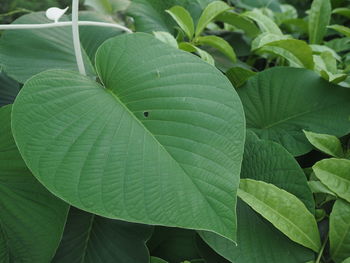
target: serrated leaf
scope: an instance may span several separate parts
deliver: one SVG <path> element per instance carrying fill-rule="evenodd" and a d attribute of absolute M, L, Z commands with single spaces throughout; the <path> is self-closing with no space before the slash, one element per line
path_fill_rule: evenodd
<path fill-rule="evenodd" d="M 310 11 L 309 16 L 309 40 L 310 44 L 318 44 L 322 42 L 328 26 L 330 21 L 332 8 L 330 0 L 313 0 Z"/>
<path fill-rule="evenodd" d="M 11 111 L 12 105 L 8 105 L 0 108 L 0 118 L 1 122 L 0 129 L 0 208 L 0 258 L 2 263 L 19 262 L 34 262 L 43 263 L 50 262 L 59 244 L 65 223 L 68 210 L 68 205 L 55 197 L 44 188 L 32 175 L 26 166 L 17 148 L 11 132 Z"/>
<path fill-rule="evenodd" d="M 350 37 L 350 28 L 342 25 L 331 25 L 327 27 L 331 29 L 332 29 L 346 36 L 346 37 Z"/>
<path fill-rule="evenodd" d="M 202 15 L 200 17 L 196 26 L 195 35 L 197 37 L 201 34 L 208 24 L 219 15 L 224 12 L 232 8 L 225 3 L 221 1 L 215 1 L 211 3 L 203 10 L 203 11 Z"/>
<path fill-rule="evenodd" d="M 216 20 L 229 24 L 235 27 L 244 31 L 247 35 L 251 37 L 255 37 L 259 34 L 260 30 L 259 29 L 252 21 L 238 13 L 227 11 L 226 11 L 216 17 Z"/>
<path fill-rule="evenodd" d="M 344 154 L 340 140 L 336 137 L 331 135 L 325 134 L 316 133 L 308 131 L 304 131 L 304 133 L 307 138 L 312 145 L 321 151 L 325 153 L 334 157 L 338 157 L 340 158 L 344 157 Z"/>
<path fill-rule="evenodd" d="M 332 211 L 330 215 L 330 227 L 329 231 L 330 247 L 330 251 L 332 259 L 337 263 L 339 263 L 347 259 L 350 255 L 350 204 L 341 200 L 337 200 L 334 205 Z"/>
<path fill-rule="evenodd" d="M 262 218 L 247 205 L 238 199 L 237 210 L 238 223 L 237 242 L 237 246 L 226 239 L 210 233 L 200 233 L 202 238 L 220 254 L 232 262 L 239 263 L 297 263 L 304 262 L 313 258 L 313 252 L 295 243 L 273 227 L 270 223 Z M 262 180 L 268 183 L 271 183 L 297 196 L 307 207 L 312 213 L 315 206 L 312 193 L 308 187 L 304 173 L 292 155 L 291 155 L 280 145 L 276 143 L 259 139 L 252 132 L 248 132 L 246 139 L 245 149 L 241 173 L 241 178 L 249 178 L 257 180 Z M 280 257 L 286 253 L 291 256 L 287 257 Z"/>
<path fill-rule="evenodd" d="M 159 40 L 173 47 L 178 48 L 178 44 L 176 39 L 170 33 L 166 32 L 162 32 L 158 31 L 159 32 L 153 32 L 153 35 Z"/>
<path fill-rule="evenodd" d="M 255 10 L 243 13 L 243 16 L 245 16 L 255 21 L 258 25 L 262 32 L 266 32 L 278 35 L 283 35 L 282 31 L 279 28 L 274 22 L 274 21 L 269 18 L 269 17 L 265 15 L 259 10 L 255 9 Z"/>
<path fill-rule="evenodd" d="M 293 65 L 297 65 L 300 67 L 304 67 L 308 69 L 314 69 L 314 63 L 311 49 L 307 43 L 303 41 L 294 39 L 283 39 L 276 41 L 270 42 L 262 46 L 262 51 L 269 51 L 286 59 Z M 273 50 L 269 49 L 269 47 L 274 47 L 279 48 Z M 288 55 L 286 55 L 286 52 L 291 53 Z"/>
<path fill-rule="evenodd" d="M 185 51 L 193 53 L 197 53 L 201 58 L 204 61 L 213 66 L 215 66 L 215 62 L 213 57 L 207 52 L 202 49 L 201 49 L 190 43 L 186 42 L 183 42 L 179 43 L 179 49 L 181 49 Z"/>
<path fill-rule="evenodd" d="M 241 199 L 270 222 L 278 229 L 292 240 L 306 247 L 318 252 L 321 246 L 320 238 L 316 222 L 314 216 L 309 212 L 305 206 L 297 197 L 273 185 L 261 181 L 257 181 L 250 179 L 241 179 L 238 195 Z"/>
<path fill-rule="evenodd" d="M 187 10 L 181 6 L 175 6 L 166 11 L 176 22 L 180 27 L 186 34 L 189 39 L 191 40 L 194 34 L 194 25 L 193 20 L 191 16 Z"/>
<path fill-rule="evenodd" d="M 202 37 L 198 37 L 196 40 L 199 45 L 207 45 L 211 46 L 215 48 L 228 57 L 232 62 L 236 62 L 237 59 L 236 56 L 235 52 L 233 48 L 227 41 L 220 37 L 214 36 L 204 36 Z"/>
<path fill-rule="evenodd" d="M 281 144 L 291 153 L 295 156 L 301 155 L 306 153 L 312 149 L 302 130 L 311 130 L 318 133 L 331 134 L 340 137 L 345 135 L 350 132 L 350 127 L 348 124 L 348 118 L 350 114 L 350 91 L 344 88 L 331 84 L 324 80 L 315 73 L 311 71 L 304 69 L 281 67 L 276 67 L 271 69 L 263 71 L 248 79 L 247 83 L 237 90 L 239 94 L 244 106 L 247 124 L 247 128 L 251 130 L 261 138 L 275 141 Z"/>
<path fill-rule="evenodd" d="M 52 262 L 57 263 L 67 262 L 72 263 L 94 263 L 98 262 L 109 263 L 149 263 L 149 253 L 145 244 L 152 234 L 152 226 L 135 224 L 101 217 L 71 207 L 61 243 Z"/>
<path fill-rule="evenodd" d="M 256 74 L 256 73 L 248 69 L 247 69 L 240 67 L 233 67 L 226 72 L 226 75 L 231 82 L 233 86 L 237 88 L 243 85 L 247 80 L 248 79 Z"/>
<path fill-rule="evenodd" d="M 72 72 L 60 70 L 48 71 L 36 76 L 26 83 L 15 101 L 12 125 L 16 141 L 28 165 L 38 179 L 52 192 L 80 209 L 106 217 L 134 222 L 213 231 L 230 239 L 235 240 L 235 206 L 244 139 L 244 118 L 241 103 L 231 84 L 221 72 L 192 55 L 169 46 L 144 33 L 136 33 L 116 37 L 107 41 L 98 50 L 96 60 L 97 72 L 104 87 L 90 79 Z"/>
<path fill-rule="evenodd" d="M 338 159 L 333 158 L 329 159 L 325 159 L 318 162 L 313 166 L 313 170 L 317 178 L 332 191 L 338 196 L 350 202 L 350 160 L 344 159 Z"/>
<path fill-rule="evenodd" d="M 19 83 L 12 79 L 8 77 L 5 73 L 0 71 L 0 107 L 10 104 L 12 104 L 19 91 Z"/>

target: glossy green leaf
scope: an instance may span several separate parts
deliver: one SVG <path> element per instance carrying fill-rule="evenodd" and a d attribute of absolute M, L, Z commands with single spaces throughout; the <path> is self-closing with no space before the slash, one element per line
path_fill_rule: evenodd
<path fill-rule="evenodd" d="M 251 19 L 257 23 L 262 32 L 266 32 L 278 35 L 283 35 L 282 31 L 279 28 L 274 22 L 274 21 L 269 18 L 269 17 L 265 15 L 259 10 L 252 10 L 254 11 L 249 11 L 243 14 L 245 16 Z"/>
<path fill-rule="evenodd" d="M 145 244 L 152 234 L 152 226 L 141 225 L 115 220 L 105 218 L 82 211 L 72 207 L 70 210 L 62 240 L 54 258 L 52 263 L 61 263 L 65 262 L 74 263 L 95 263 L 99 262 L 108 263 L 149 263 L 149 255 L 148 250 Z"/>
<path fill-rule="evenodd" d="M 65 223 L 68 210 L 68 205 L 55 197 L 44 188 L 32 175 L 26 166 L 15 144 L 11 131 L 11 111 L 12 105 L 8 105 L 0 108 L 0 118 L 1 122 L 0 129 L 0 209 L 0 258 L 2 263 L 21 262 L 29 263 L 33 262 L 44 263 L 50 262 L 59 244 Z"/>
<path fill-rule="evenodd" d="M 214 66 L 215 64 L 214 58 L 207 52 L 202 49 L 201 49 L 190 43 L 186 42 L 183 42 L 179 43 L 179 49 L 181 49 L 185 51 L 193 53 L 197 53 L 205 62 L 209 63 L 209 64 Z"/>
<path fill-rule="evenodd" d="M 296 263 L 305 262 L 313 258 L 313 252 L 293 242 L 241 201 L 239 201 L 237 207 L 238 226 L 237 239 L 238 246 L 221 237 L 213 234 L 201 232 L 201 237 L 220 254 L 232 262 L 239 263 Z M 313 212 L 315 206 L 312 193 L 308 187 L 306 179 L 302 170 L 293 157 L 280 145 L 276 143 L 259 139 L 252 132 L 248 132 L 246 139 L 245 149 L 241 173 L 241 177 L 264 181 L 275 185 L 295 195 L 305 204 L 309 211 Z M 283 257 L 286 253 L 291 256 Z"/>
<path fill-rule="evenodd" d="M 307 140 L 302 130 L 310 130 L 319 133 L 332 134 L 338 137 L 346 135 L 350 130 L 348 118 L 350 114 L 350 91 L 346 89 L 331 84 L 324 80 L 315 73 L 305 69 L 276 67 L 271 69 L 263 71 L 248 79 L 247 83 L 237 90 L 244 105 L 247 124 L 247 128 L 256 133 L 260 138 L 275 141 L 281 144 L 290 152 L 295 156 L 301 155 L 306 153 L 312 149 L 311 145 Z"/>
<path fill-rule="evenodd" d="M 328 26 L 328 28 L 332 29 L 346 36 L 346 37 L 350 37 L 350 28 L 342 25 L 330 25 L 332 26 Z"/>
<path fill-rule="evenodd" d="M 330 244 L 330 251 L 332 259 L 337 263 L 339 263 L 347 259 L 350 255 L 350 204 L 342 200 L 337 200 L 334 205 L 332 211 L 330 215 L 330 230 L 329 234 Z"/>
<path fill-rule="evenodd" d="M 325 159 L 318 162 L 313 166 L 313 170 L 317 178 L 326 186 L 338 196 L 350 202 L 350 160 L 344 159 L 338 159 L 333 158 L 329 159 Z"/>
<path fill-rule="evenodd" d="M 112 15 L 116 12 L 125 10 L 130 5 L 131 1 L 132 0 L 85 0 L 83 4 L 92 8 L 100 13 L 104 13 Z"/>
<path fill-rule="evenodd" d="M 181 6 L 175 6 L 166 11 L 176 22 L 180 27 L 186 34 L 189 39 L 191 40 L 194 34 L 194 25 L 193 20 L 191 16 L 187 10 Z"/>
<path fill-rule="evenodd" d="M 55 194 L 77 207 L 102 216 L 133 222 L 209 230 L 235 240 L 235 205 L 245 133 L 245 126 L 242 105 L 230 82 L 216 69 L 192 55 L 169 46 L 147 34 L 136 33 L 116 37 L 105 42 L 97 53 L 96 64 L 99 77 L 105 88 L 90 79 L 68 71 L 57 70 L 45 72 L 36 76 L 26 83 L 15 101 L 12 126 L 17 144 L 28 165 L 38 179 Z"/>
<path fill-rule="evenodd" d="M 254 39 L 251 45 L 251 49 L 254 50 L 256 50 L 262 47 L 271 42 L 273 42 L 285 39 L 290 39 L 291 37 L 287 35 L 280 35 L 267 32 L 264 32 Z"/>
<path fill-rule="evenodd" d="M 312 54 L 312 50 L 306 42 L 300 40 L 292 39 L 284 39 L 282 40 L 274 41 L 268 43 L 262 47 L 262 51 L 272 51 L 267 48 L 274 47 L 279 48 L 273 50 L 275 54 L 280 56 L 286 59 L 293 65 L 297 65 L 300 67 L 304 67 L 308 69 L 314 69 L 314 63 Z M 290 55 L 285 55 L 287 51 Z"/>
<path fill-rule="evenodd" d="M 4 73 L 0 71 L 0 107 L 4 106 L 5 105 L 12 104 L 19 91 L 19 83 L 14 80 L 10 78 Z"/>
<path fill-rule="evenodd" d="M 237 88 L 243 85 L 247 80 L 248 79 L 256 74 L 256 73 L 248 69 L 247 69 L 240 67 L 234 67 L 229 70 L 226 73 L 227 78 L 231 81 L 232 85 Z"/>
<path fill-rule="evenodd" d="M 334 157 L 338 157 L 340 158 L 344 157 L 344 154 L 340 140 L 336 137 L 331 135 L 325 134 L 321 134 L 308 131 L 304 131 L 304 133 L 307 138 L 312 145 L 323 152 Z"/>
<path fill-rule="evenodd" d="M 302 202 L 295 196 L 271 184 L 266 183 L 262 181 L 258 181 L 250 179 L 241 179 L 238 195 L 241 199 L 270 222 L 278 229 L 292 240 L 306 247 L 318 252 L 321 246 L 320 238 L 316 222 L 314 216 L 310 213 Z"/>
<path fill-rule="evenodd" d="M 227 41 L 220 37 L 214 36 L 204 36 L 202 37 L 198 37 L 196 40 L 199 45 L 207 45 L 211 46 L 215 48 L 228 57 L 232 62 L 236 62 L 237 59 L 236 56 L 235 52 L 233 48 Z"/>
<path fill-rule="evenodd" d="M 348 18 L 350 18 L 350 8 L 337 8 L 333 10 L 332 13 L 332 14 L 336 14 L 344 16 Z"/>
<path fill-rule="evenodd" d="M 313 193 L 319 193 L 328 194 L 334 196 L 336 195 L 323 184 L 319 181 L 309 181 L 308 184 L 310 188 Z"/>
<path fill-rule="evenodd" d="M 249 19 L 237 13 L 229 11 L 225 11 L 216 18 L 216 20 L 229 24 L 235 27 L 244 31 L 248 36 L 252 37 L 256 37 L 259 33 L 260 31 L 258 27 Z"/>
<path fill-rule="evenodd" d="M 202 15 L 200 17 L 198 22 L 196 26 L 195 35 L 195 36 L 199 36 L 211 21 L 216 17 L 222 13 L 232 8 L 225 3 L 221 1 L 215 1 L 211 3 L 203 10 L 203 11 Z"/>
<path fill-rule="evenodd" d="M 156 257 L 151 257 L 151 259 L 150 263 L 168 263 L 168 262 L 160 258 Z"/>
<path fill-rule="evenodd" d="M 176 48 L 178 48 L 178 44 L 176 39 L 170 33 L 166 32 L 153 32 L 153 35 L 159 40 L 167 44 Z"/>
<path fill-rule="evenodd" d="M 318 44 L 322 42 L 328 26 L 330 21 L 332 8 L 331 5 L 331 1 L 329 0 L 313 0 L 310 11 L 309 16 L 309 40 L 310 44 Z"/>

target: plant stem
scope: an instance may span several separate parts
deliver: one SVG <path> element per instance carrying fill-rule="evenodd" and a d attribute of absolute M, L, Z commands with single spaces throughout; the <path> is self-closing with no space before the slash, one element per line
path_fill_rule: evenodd
<path fill-rule="evenodd" d="M 81 45 L 80 41 L 79 30 L 78 19 L 79 13 L 78 15 L 79 9 L 79 0 L 73 0 L 72 3 L 72 28 L 73 40 L 74 50 L 78 67 L 78 69 L 81 75 L 86 75 L 86 72 L 82 55 Z"/>
<path fill-rule="evenodd" d="M 328 240 L 329 234 L 328 232 L 325 238 L 324 242 L 321 248 L 317 258 L 315 262 L 316 263 L 320 263 L 321 257 L 322 259 L 323 252 L 326 246 Z"/>
<path fill-rule="evenodd" d="M 47 23 L 41 24 L 12 24 L 0 25 L 0 30 L 13 30 L 32 29 L 41 29 L 48 28 L 61 27 L 72 26 L 72 22 L 70 21 L 66 21 L 68 22 Z M 89 21 L 78 21 L 78 25 L 81 26 L 91 26 L 104 27 L 108 27 L 120 29 L 125 31 L 129 33 L 132 33 L 132 31 L 126 27 L 123 26 L 118 24 L 101 22 Z"/>

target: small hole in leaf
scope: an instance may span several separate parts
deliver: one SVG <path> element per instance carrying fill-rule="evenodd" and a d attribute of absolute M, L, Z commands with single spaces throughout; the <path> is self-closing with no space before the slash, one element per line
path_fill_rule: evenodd
<path fill-rule="evenodd" d="M 143 112 L 144 117 L 146 117 L 146 119 L 149 115 L 149 113 L 150 112 L 147 111 Z"/>

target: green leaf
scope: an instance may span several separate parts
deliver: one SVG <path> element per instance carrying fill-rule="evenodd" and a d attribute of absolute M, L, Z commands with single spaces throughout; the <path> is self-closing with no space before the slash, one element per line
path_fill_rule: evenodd
<path fill-rule="evenodd" d="M 297 18 L 295 19 L 291 19 L 283 20 L 282 24 L 286 26 L 289 30 L 290 31 L 300 34 L 304 34 L 307 35 L 308 33 L 308 22 L 304 20 L 306 19 Z"/>
<path fill-rule="evenodd" d="M 1 122 L 0 129 L 0 209 L 0 256 L 1 262 L 34 262 L 43 263 L 50 262 L 59 244 L 62 234 L 68 210 L 68 205 L 55 197 L 44 188 L 32 175 L 26 166 L 17 148 L 11 132 L 11 111 L 12 105 L 8 105 L 0 108 L 0 118 Z"/>
<path fill-rule="evenodd" d="M 331 29 L 332 29 L 346 36 L 346 37 L 350 37 L 350 28 L 342 25 L 331 25 L 327 27 Z"/>
<path fill-rule="evenodd" d="M 350 257 L 346 259 L 341 263 L 350 263 Z"/>
<path fill-rule="evenodd" d="M 54 258 L 52 263 L 60 263 L 64 262 L 77 263 L 94 263 L 98 262 L 111 263 L 115 262 L 122 263 L 149 263 L 149 253 L 145 244 L 152 234 L 152 226 L 141 225 L 120 221 L 105 218 L 76 209 L 73 206 L 70 210 L 62 240 Z"/>
<path fill-rule="evenodd" d="M 19 83 L 10 78 L 4 73 L 0 71 L 0 107 L 4 106 L 5 105 L 12 104 L 19 91 Z"/>
<path fill-rule="evenodd" d="M 167 13 L 171 15 L 171 16 L 185 33 L 190 40 L 193 38 L 194 32 L 194 25 L 193 20 L 191 16 L 187 10 L 181 6 L 175 6 L 166 11 Z"/>
<path fill-rule="evenodd" d="M 304 133 L 307 138 L 312 145 L 321 151 L 327 154 L 332 156 L 341 158 L 344 157 L 344 154 L 340 140 L 336 137 L 331 135 L 325 134 L 316 133 L 307 131 L 304 131 Z"/>
<path fill-rule="evenodd" d="M 203 11 L 202 15 L 200 17 L 198 22 L 196 26 L 195 36 L 198 37 L 210 22 L 216 17 L 222 13 L 232 8 L 225 3 L 221 1 L 215 1 L 211 3 L 203 10 Z"/>
<path fill-rule="evenodd" d="M 176 39 L 170 33 L 166 32 L 153 32 L 153 35 L 159 40 L 173 47 L 178 48 L 178 44 Z"/>
<path fill-rule="evenodd" d="M 259 10 L 255 9 L 256 10 L 246 12 L 242 15 L 249 18 L 255 21 L 258 25 L 262 32 L 266 32 L 278 35 L 283 35 L 282 31 L 279 28 L 274 22 L 274 21 L 269 18 L 269 17 L 265 15 Z"/>
<path fill-rule="evenodd" d="M 160 258 L 156 257 L 151 257 L 151 263 L 168 263 L 168 262 Z"/>
<path fill-rule="evenodd" d="M 318 252 L 321 246 L 320 238 L 316 222 L 314 216 L 310 213 L 302 202 L 295 196 L 273 185 L 261 181 L 257 181 L 250 179 L 241 179 L 238 195 L 241 199 L 270 222 L 278 229 L 292 240 L 306 247 Z"/>
<path fill-rule="evenodd" d="M 242 8 L 250 10 L 256 8 L 268 8 L 274 11 L 275 12 L 280 12 L 281 10 L 279 0 L 235 0 L 230 0 L 234 5 L 239 7 Z"/>
<path fill-rule="evenodd" d="M 212 231 L 233 240 L 235 239 L 235 205 L 245 133 L 245 126 L 242 105 L 232 85 L 220 71 L 192 55 L 169 46 L 144 33 L 122 35 L 106 41 L 98 50 L 96 60 L 97 71 L 104 87 L 90 79 L 72 72 L 60 70 L 47 71 L 36 76 L 26 83 L 15 101 L 12 126 L 17 144 L 28 165 L 38 179 L 55 194 L 79 208 L 105 217 L 147 224 L 171 226 Z"/>
<path fill-rule="evenodd" d="M 256 37 L 259 33 L 260 31 L 258 27 L 249 19 L 237 13 L 229 11 L 225 11 L 216 18 L 216 20 L 229 24 L 235 27 L 244 31 L 248 36 L 252 37 Z"/>
<path fill-rule="evenodd" d="M 350 204 L 346 202 L 341 200 L 337 200 L 334 205 L 332 211 L 330 215 L 330 228 L 329 232 L 330 246 L 330 251 L 332 259 L 337 263 L 347 259 L 350 255 Z"/>
<path fill-rule="evenodd" d="M 253 51 L 258 49 L 271 42 L 277 41 L 285 39 L 290 39 L 291 37 L 287 35 L 281 35 L 273 34 L 268 32 L 264 32 L 254 39 L 251 45 L 251 48 Z"/>
<path fill-rule="evenodd" d="M 333 10 L 332 13 L 332 14 L 336 14 L 344 16 L 348 18 L 350 18 L 350 8 L 337 8 Z"/>
<path fill-rule="evenodd" d="M 255 212 L 248 206 L 239 200 L 237 206 L 238 229 L 237 236 L 237 246 L 226 239 L 210 233 L 200 233 L 202 238 L 220 254 L 232 262 L 239 263 L 256 263 L 258 258 L 260 263 L 296 263 L 305 262 L 313 258 L 313 252 L 293 242 Z M 312 213 L 315 206 L 312 193 L 308 187 L 306 179 L 302 170 L 294 158 L 280 145 L 276 143 L 259 139 L 252 132 L 248 132 L 246 139 L 245 149 L 241 173 L 241 177 L 264 181 L 275 185 L 297 196 L 306 206 Z M 291 255 L 287 257 L 280 256 L 286 254 Z"/>
<path fill-rule="evenodd" d="M 330 195 L 334 196 L 336 195 L 323 184 L 319 181 L 309 181 L 308 184 L 310 188 L 313 193 L 321 193 Z"/>
<path fill-rule="evenodd" d="M 297 65 L 300 67 L 304 67 L 308 69 L 314 69 L 314 63 L 312 54 L 312 50 L 306 42 L 300 40 L 292 39 L 284 39 L 281 40 L 270 42 L 263 46 L 261 50 L 262 52 L 269 51 L 286 59 L 293 65 Z M 269 49 L 269 47 L 275 47 L 279 49 Z M 286 52 L 290 54 L 286 56 Z"/>
<path fill-rule="evenodd" d="M 336 53 L 336 51 L 329 47 L 324 45 L 309 45 L 312 50 L 314 54 L 318 54 L 320 55 L 325 52 L 330 52 L 335 59 L 339 61 L 341 61 L 341 57 Z"/>
<path fill-rule="evenodd" d="M 313 0 L 310 11 L 309 16 L 309 40 L 310 44 L 317 44 L 322 43 L 325 34 L 330 21 L 332 8 L 330 0 Z"/>
<path fill-rule="evenodd" d="M 325 42 L 325 45 L 330 48 L 336 52 L 341 52 L 345 51 L 350 50 L 350 38 L 348 37 L 342 37 L 344 38 L 339 38 L 333 39 L 327 42 Z"/>
<path fill-rule="evenodd" d="M 201 49 L 190 43 L 186 42 L 182 42 L 180 43 L 179 44 L 179 49 L 181 49 L 185 51 L 193 53 L 194 52 L 198 54 L 203 60 L 213 66 L 215 66 L 215 62 L 212 56 L 207 52 Z"/>
<path fill-rule="evenodd" d="M 84 5 L 88 6 L 100 13 L 104 13 L 112 15 L 116 12 L 118 11 L 122 11 L 127 9 L 131 2 L 130 0 L 84 0 Z"/>
<path fill-rule="evenodd" d="M 345 80 L 347 78 L 347 74 L 343 73 L 343 71 L 337 69 L 337 62 L 332 53 L 328 51 L 324 51 L 326 52 L 323 52 L 319 55 L 314 55 L 315 69 L 315 71 L 319 73 L 322 77 L 328 81 L 336 84 L 341 82 Z"/>
<path fill-rule="evenodd" d="M 214 36 L 204 36 L 202 37 L 198 37 L 196 40 L 199 45 L 208 45 L 213 47 L 217 49 L 222 53 L 228 57 L 232 62 L 236 62 L 237 58 L 233 48 L 232 47 L 227 41 L 220 37 Z"/>
<path fill-rule="evenodd" d="M 311 130 L 318 133 L 331 134 L 340 137 L 345 135 L 350 132 L 350 128 L 348 119 L 350 114 L 350 91 L 344 88 L 339 87 L 329 83 L 321 78 L 314 72 L 304 69 L 281 67 L 277 67 L 263 71 L 248 79 L 247 83 L 237 90 L 244 105 L 247 124 L 247 128 L 256 133 L 260 138 L 275 141 L 281 144 L 291 153 L 295 156 L 301 155 L 308 152 L 313 148 L 307 140 L 302 130 Z"/>
<path fill-rule="evenodd" d="M 256 74 L 256 73 L 248 69 L 247 69 L 240 67 L 234 67 L 230 69 L 226 72 L 226 75 L 228 79 L 229 79 L 234 87 L 237 88 L 243 85 L 247 80 L 248 79 Z"/>
<path fill-rule="evenodd" d="M 350 160 L 344 159 L 338 159 L 333 158 L 329 159 L 325 159 L 318 162 L 313 166 L 313 170 L 318 179 L 326 186 L 338 196 L 350 202 Z"/>

